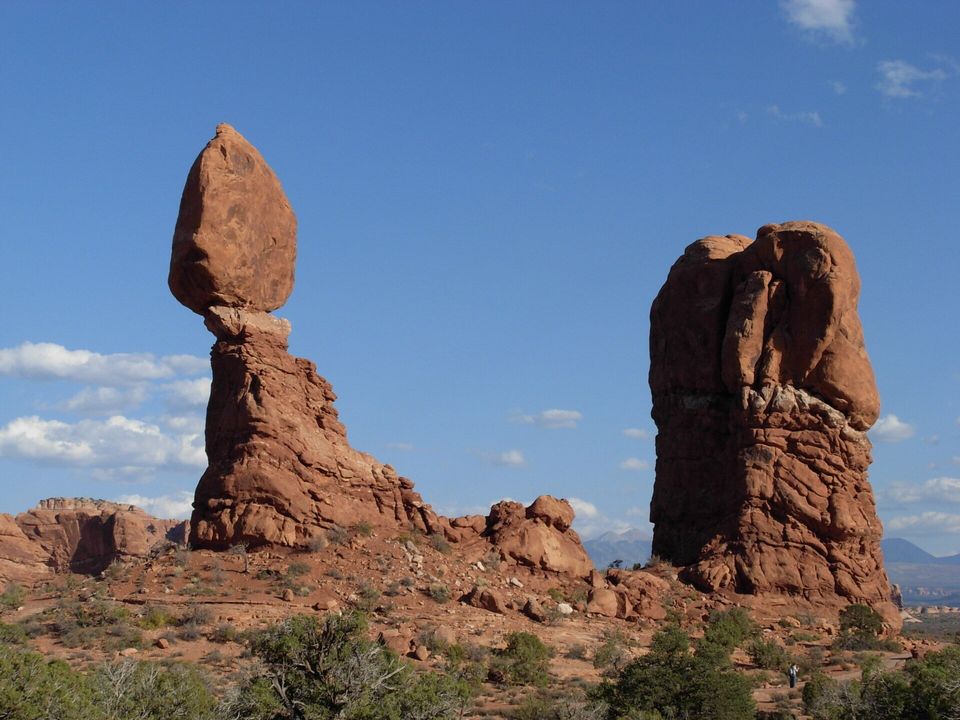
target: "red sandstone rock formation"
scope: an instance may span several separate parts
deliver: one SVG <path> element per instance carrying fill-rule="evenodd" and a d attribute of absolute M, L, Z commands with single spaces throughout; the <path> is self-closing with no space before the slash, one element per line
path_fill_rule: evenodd
<path fill-rule="evenodd" d="M 787 596 L 831 607 L 865 601 L 898 626 L 879 545 L 881 530 L 867 476 L 871 446 L 865 432 L 878 417 L 879 400 L 857 310 L 860 283 L 851 251 L 841 237 L 825 226 L 802 221 L 761 227 L 755 243 L 742 236 L 708 237 L 691 244 L 673 267 L 651 310 L 650 381 L 658 430 L 656 480 L 651 507 L 654 553 L 686 568 L 683 576 L 703 590 Z"/>
<path fill-rule="evenodd" d="M 186 533 L 184 521 L 155 519 L 137 507 L 100 500 L 52 498 L 40 501 L 37 507 L 16 516 L 0 515 L 0 579 L 20 581 L 34 579 L 50 572 L 71 571 L 85 573 L 98 573 L 116 559 L 146 556 L 154 546 L 165 541 L 184 542 Z"/>
<path fill-rule="evenodd" d="M 335 526 L 348 527 L 363 522 L 394 533 L 412 528 L 460 544 L 461 552 L 481 558 L 495 546 L 504 560 L 551 572 L 586 574 L 592 567 L 576 533 L 570 528 L 574 513 L 568 503 L 544 496 L 526 509 L 518 503 L 500 503 L 487 518 L 478 516 L 450 519 L 439 517 L 392 467 L 352 448 L 334 407 L 335 396 L 329 383 L 317 374 L 315 364 L 287 353 L 288 322 L 268 313 L 283 304 L 292 289 L 296 222 L 279 182 L 258 152 L 230 127 L 222 124 L 189 172 L 174 236 L 169 282 L 176 299 L 204 316 L 206 327 L 217 337 L 211 353 L 213 379 L 206 421 L 206 448 L 209 464 L 196 490 L 190 540 L 194 546 L 220 549 L 242 542 L 252 547 L 271 545 L 303 547 Z"/>

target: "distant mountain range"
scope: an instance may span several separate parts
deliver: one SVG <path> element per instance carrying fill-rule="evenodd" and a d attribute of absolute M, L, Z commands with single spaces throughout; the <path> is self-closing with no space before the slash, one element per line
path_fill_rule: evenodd
<path fill-rule="evenodd" d="M 632 529 L 621 533 L 609 532 L 583 542 L 584 547 L 597 568 L 602 570 L 609 567 L 611 563 L 617 560 L 622 561 L 622 567 L 629 568 L 638 563 L 644 563 L 650 558 L 652 541 L 646 532 L 638 529 Z"/>
<path fill-rule="evenodd" d="M 960 554 L 941 557 L 933 555 L 907 540 L 900 538 L 891 538 L 880 541 L 886 563 L 932 564 L 955 565 L 960 566 Z"/>
<path fill-rule="evenodd" d="M 905 603 L 912 605 L 960 605 L 960 554 L 943 557 L 934 556 L 911 542 L 901 538 L 888 538 L 881 542 L 887 572 L 892 582 L 900 585 Z M 609 532 L 583 542 L 585 548 L 597 568 L 603 570 L 619 559 L 623 567 L 629 568 L 638 563 L 644 563 L 650 558 L 652 541 L 644 530 L 632 529 L 621 533 Z"/>

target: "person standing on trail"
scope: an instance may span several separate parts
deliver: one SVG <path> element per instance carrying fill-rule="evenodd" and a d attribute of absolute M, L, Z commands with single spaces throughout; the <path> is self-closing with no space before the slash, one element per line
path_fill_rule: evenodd
<path fill-rule="evenodd" d="M 796 687 L 798 678 L 799 670 L 797 664 L 791 664 L 788 670 L 789 684 L 791 689 Z"/>

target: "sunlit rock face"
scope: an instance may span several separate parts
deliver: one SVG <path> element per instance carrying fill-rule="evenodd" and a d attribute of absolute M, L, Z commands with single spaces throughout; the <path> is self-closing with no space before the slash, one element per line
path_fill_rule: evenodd
<path fill-rule="evenodd" d="M 872 605 L 893 624 L 899 624 L 879 546 L 882 531 L 867 476 L 872 447 L 865 433 L 878 418 L 879 399 L 857 309 L 860 281 L 850 247 L 831 228 L 808 221 L 762 226 L 755 241 L 736 235 L 706 237 L 690 245 L 676 262 L 651 308 L 650 373 L 654 419 L 658 427 L 656 479 L 650 518 L 655 525 L 653 553 L 685 568 L 682 575 L 702 590 L 788 596 L 835 608 L 854 601 Z"/>

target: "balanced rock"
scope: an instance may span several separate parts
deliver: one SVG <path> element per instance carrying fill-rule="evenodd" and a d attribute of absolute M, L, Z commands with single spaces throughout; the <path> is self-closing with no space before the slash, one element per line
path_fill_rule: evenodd
<path fill-rule="evenodd" d="M 204 316 L 205 325 L 217 339 L 211 351 L 212 381 L 205 431 L 208 466 L 196 489 L 189 542 L 196 547 L 223 549 L 232 545 L 304 547 L 333 529 L 362 523 L 393 533 L 411 529 L 442 536 L 472 557 L 483 558 L 496 548 L 503 559 L 551 572 L 588 573 L 592 566 L 572 527 L 573 511 L 569 503 L 543 495 L 529 507 L 493 507 L 489 517 L 477 516 L 449 519 L 438 516 L 392 467 L 352 448 L 334 405 L 334 390 L 310 362 L 287 353 L 290 323 L 269 313 L 283 303 L 292 289 L 296 239 L 296 220 L 279 183 L 258 152 L 231 127 L 222 124 L 189 172 L 173 242 L 169 287 L 183 304 Z"/>
<path fill-rule="evenodd" d="M 293 289 L 296 251 L 296 218 L 278 179 L 257 150 L 230 125 L 222 124 L 216 128 L 216 135 L 198 156 L 189 173 L 183 192 L 174 235 L 169 277 L 169 288 L 180 302 L 195 312 L 203 314 L 212 306 L 235 307 L 261 311 L 271 311 L 283 305 Z"/>
<path fill-rule="evenodd" d="M 809 221 L 762 226 L 754 243 L 744 236 L 708 237 L 691 244 L 675 264 L 651 308 L 650 373 L 654 419 L 658 427 L 656 479 L 650 517 L 654 525 L 653 553 L 685 568 L 683 576 L 703 590 L 757 594 L 778 594 L 837 608 L 849 602 L 868 603 L 893 624 L 898 624 L 879 545 L 881 529 L 867 475 L 872 450 L 866 432 L 879 416 L 879 399 L 857 311 L 860 282 L 851 250 L 837 232 Z"/>

